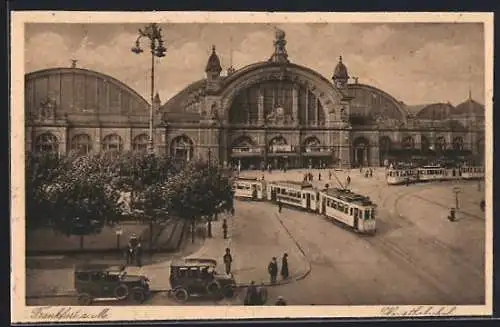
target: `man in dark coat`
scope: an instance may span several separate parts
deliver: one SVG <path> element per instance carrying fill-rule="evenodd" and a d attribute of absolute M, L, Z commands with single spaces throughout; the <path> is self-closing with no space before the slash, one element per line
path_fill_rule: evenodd
<path fill-rule="evenodd" d="M 273 257 L 271 262 L 269 263 L 268 268 L 268 272 L 270 276 L 270 278 L 271 284 L 275 284 L 276 282 L 278 271 L 278 266 L 276 257 Z"/>
<path fill-rule="evenodd" d="M 268 297 L 268 293 L 266 288 L 265 287 L 263 281 L 260 286 L 257 289 L 257 293 L 259 301 L 259 305 L 264 305 L 267 301 Z"/>
<path fill-rule="evenodd" d="M 281 273 L 281 275 L 283 279 L 287 279 L 289 277 L 288 260 L 288 255 L 289 254 L 285 253 L 282 258 Z"/>
<path fill-rule="evenodd" d="M 280 200 L 279 199 L 277 200 L 278 204 L 278 213 L 281 213 L 282 209 L 282 204 Z"/>
<path fill-rule="evenodd" d="M 226 252 L 224 256 L 223 257 L 223 261 L 225 265 L 225 271 L 228 276 L 231 272 L 232 257 L 229 248 L 226 248 Z"/>
<path fill-rule="evenodd" d="M 226 219 L 225 220 L 224 218 L 222 227 L 223 229 L 223 235 L 224 239 L 227 239 L 227 235 L 228 227 Z"/>

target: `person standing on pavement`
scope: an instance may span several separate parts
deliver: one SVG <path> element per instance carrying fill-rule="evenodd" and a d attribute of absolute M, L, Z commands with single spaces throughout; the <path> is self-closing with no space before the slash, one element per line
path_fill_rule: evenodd
<path fill-rule="evenodd" d="M 329 171 L 329 179 L 330 181 L 332 177 L 332 173 L 330 169 Z"/>
<path fill-rule="evenodd" d="M 227 239 L 227 233 L 228 229 L 227 220 L 225 219 L 224 218 L 222 227 L 223 229 L 223 235 L 224 239 Z"/>
<path fill-rule="evenodd" d="M 230 250 L 229 248 L 226 248 L 226 252 L 224 256 L 223 257 L 223 261 L 225 265 L 225 271 L 228 276 L 231 272 L 231 265 L 233 260 L 231 255 Z"/>
<path fill-rule="evenodd" d="M 282 209 L 282 204 L 280 199 L 277 200 L 278 204 L 278 213 L 281 213 Z"/>
<path fill-rule="evenodd" d="M 244 301 L 244 305 L 257 305 L 258 299 L 257 301 L 258 296 L 258 292 L 254 282 L 253 279 L 247 289 L 246 295 Z"/>
<path fill-rule="evenodd" d="M 142 245 L 140 240 L 139 238 L 136 248 L 136 265 L 139 267 L 143 266 L 142 265 Z"/>
<path fill-rule="evenodd" d="M 257 289 L 257 293 L 259 301 L 259 305 L 264 305 L 267 301 L 268 297 L 268 293 L 263 282 L 262 282 L 260 286 Z"/>
<path fill-rule="evenodd" d="M 318 175 L 318 181 L 321 181 L 321 172 L 319 172 Z"/>
<path fill-rule="evenodd" d="M 275 284 L 277 279 L 278 270 L 278 266 L 276 257 L 273 257 L 271 261 L 268 266 L 268 272 L 270 275 L 270 280 L 271 284 Z"/>
<path fill-rule="evenodd" d="M 351 179 L 349 175 L 348 175 L 346 180 L 347 184 L 347 186 L 349 186 L 351 182 Z"/>
<path fill-rule="evenodd" d="M 288 262 L 288 254 L 286 253 L 285 252 L 282 258 L 281 273 L 281 275 L 284 280 L 288 279 L 289 275 Z"/>

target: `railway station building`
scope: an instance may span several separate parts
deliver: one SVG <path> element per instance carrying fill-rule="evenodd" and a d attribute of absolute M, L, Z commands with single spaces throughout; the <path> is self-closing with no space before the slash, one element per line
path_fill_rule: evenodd
<path fill-rule="evenodd" d="M 157 94 L 153 102 L 153 138 L 155 151 L 169 155 L 180 161 L 202 158 L 223 164 L 241 165 L 241 169 L 271 167 L 350 167 L 383 165 L 386 160 L 448 156 L 472 159 L 481 161 L 484 156 L 485 107 L 466 95 L 464 102 L 456 106 L 446 103 L 409 106 L 380 89 L 350 78 L 345 60 L 341 57 L 332 61 L 332 76 L 328 78 L 309 68 L 295 64 L 287 55 L 285 32 L 277 31 L 270 49 L 270 56 L 262 61 L 237 69 L 230 67 L 224 73 L 215 46 L 206 63 L 205 78 L 194 82 L 164 103 Z M 48 69 L 27 73 L 25 79 L 26 150 L 65 153 L 72 151 L 83 153 L 106 151 L 116 153 L 126 151 L 146 151 L 148 144 L 148 131 L 150 103 L 134 90 L 120 81 L 106 74 L 76 67 Z"/>

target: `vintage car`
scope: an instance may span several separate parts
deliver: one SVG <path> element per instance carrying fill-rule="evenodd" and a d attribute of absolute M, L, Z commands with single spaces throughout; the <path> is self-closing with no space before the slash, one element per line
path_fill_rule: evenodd
<path fill-rule="evenodd" d="M 111 266 L 103 264 L 85 264 L 75 267 L 74 275 L 74 285 L 78 295 L 78 302 L 82 305 L 89 305 L 95 300 L 105 299 L 128 300 L 137 303 L 142 303 L 151 296 L 148 277 L 137 275 L 128 275 L 125 270 L 125 266 Z"/>
<path fill-rule="evenodd" d="M 231 297 L 233 296 L 236 285 L 233 275 L 221 274 L 217 273 L 215 269 L 217 264 L 216 260 L 212 259 L 190 258 L 172 262 L 170 268 L 170 276 L 171 294 L 179 301 L 183 302 L 188 300 L 192 296 L 213 296 L 218 298 Z"/>

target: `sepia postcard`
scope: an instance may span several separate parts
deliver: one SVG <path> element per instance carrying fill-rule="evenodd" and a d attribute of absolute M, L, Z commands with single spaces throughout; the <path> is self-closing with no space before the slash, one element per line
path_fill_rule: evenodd
<path fill-rule="evenodd" d="M 12 322 L 35 322 L 347 317 L 428 317 L 483 316 L 492 315 L 492 191 L 493 13 L 290 13 L 220 12 L 101 12 L 27 11 L 11 13 L 11 149 Z"/>

